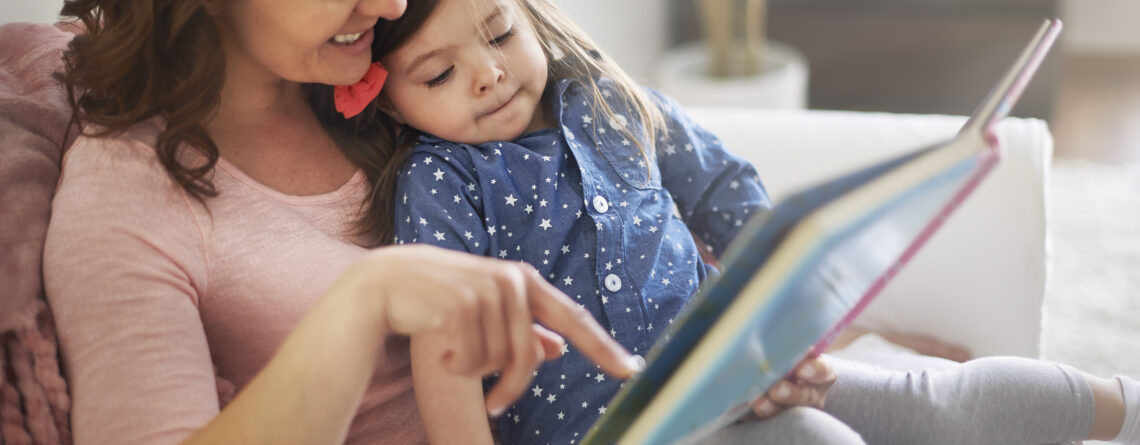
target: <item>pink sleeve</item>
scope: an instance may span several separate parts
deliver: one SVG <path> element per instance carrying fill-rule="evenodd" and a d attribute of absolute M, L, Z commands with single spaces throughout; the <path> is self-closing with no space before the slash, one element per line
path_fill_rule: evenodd
<path fill-rule="evenodd" d="M 76 444 L 159 444 L 180 442 L 218 413 L 218 404 L 212 362 L 196 299 L 207 290 L 203 235 L 189 200 L 161 168 L 151 147 L 129 138 L 97 139 L 83 137 L 70 149 L 64 162 L 64 171 L 53 205 L 44 258 L 45 288 L 54 313 L 73 400 L 73 431 Z"/>

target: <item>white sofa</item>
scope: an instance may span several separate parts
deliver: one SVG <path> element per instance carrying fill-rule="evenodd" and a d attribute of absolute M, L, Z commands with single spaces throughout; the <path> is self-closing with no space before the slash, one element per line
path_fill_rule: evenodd
<path fill-rule="evenodd" d="M 1042 310 L 1048 255 L 1045 199 L 1047 178 L 1052 152 L 1052 138 L 1043 120 L 1010 118 L 1000 124 L 997 131 L 1002 151 L 1001 163 L 858 319 L 855 324 L 872 329 L 920 333 L 963 345 L 976 356 L 1011 355 L 1040 357 Z M 802 187 L 897 154 L 950 138 L 966 118 L 957 116 L 887 114 L 883 113 L 690 107 L 693 117 L 723 139 L 727 148 L 754 163 L 775 203 Z"/>

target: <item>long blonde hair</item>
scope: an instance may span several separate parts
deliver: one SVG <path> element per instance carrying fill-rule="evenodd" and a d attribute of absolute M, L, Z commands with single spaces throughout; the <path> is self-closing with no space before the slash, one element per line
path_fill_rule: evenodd
<path fill-rule="evenodd" d="M 537 35 L 550 66 L 550 76 L 554 79 L 575 78 L 585 83 L 594 100 L 595 122 L 609 122 L 616 117 L 615 111 L 604 98 L 603 92 L 597 81 L 601 78 L 612 80 L 612 86 L 607 85 L 606 89 L 617 93 L 618 97 L 631 105 L 631 111 L 642 126 L 643 134 L 636 134 L 635 125 L 629 125 L 618 128 L 626 137 L 635 142 L 648 164 L 650 152 L 654 147 L 654 142 L 665 128 L 665 118 L 658 104 L 654 103 L 640 86 L 634 81 L 607 55 L 568 17 L 549 0 L 516 0 L 536 29 Z M 599 111 L 604 120 L 597 119 Z M 642 145 L 639 141 L 645 141 L 647 145 Z"/>

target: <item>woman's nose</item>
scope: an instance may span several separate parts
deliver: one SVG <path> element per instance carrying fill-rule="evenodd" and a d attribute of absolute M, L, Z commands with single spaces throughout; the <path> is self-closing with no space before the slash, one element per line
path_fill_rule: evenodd
<path fill-rule="evenodd" d="M 357 12 L 365 16 L 380 17 L 389 20 L 394 20 L 400 17 L 404 14 L 407 4 L 406 0 L 360 0 L 356 7 Z"/>

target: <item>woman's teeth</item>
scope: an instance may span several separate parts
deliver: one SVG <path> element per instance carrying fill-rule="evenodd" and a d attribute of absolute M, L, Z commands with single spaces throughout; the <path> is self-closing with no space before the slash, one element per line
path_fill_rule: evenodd
<path fill-rule="evenodd" d="M 359 32 L 361 33 L 349 34 L 345 34 L 335 35 L 332 39 L 335 43 L 345 45 L 349 45 L 357 41 L 365 32 Z"/>

